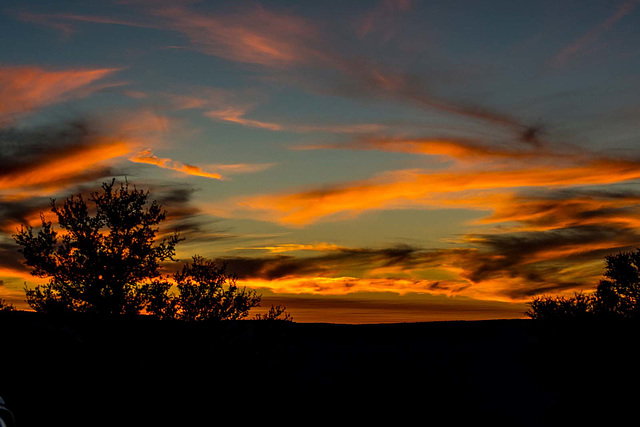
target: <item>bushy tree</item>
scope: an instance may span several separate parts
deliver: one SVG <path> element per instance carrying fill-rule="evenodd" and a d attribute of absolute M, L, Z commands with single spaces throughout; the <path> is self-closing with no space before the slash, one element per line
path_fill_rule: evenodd
<path fill-rule="evenodd" d="M 25 259 L 25 264 L 32 268 L 31 274 L 43 278 L 48 278 L 49 282 L 34 289 L 26 289 L 26 299 L 30 306 L 37 311 L 51 313 L 72 311 L 102 314 L 138 314 L 149 302 L 149 296 L 161 294 L 162 290 L 153 287 L 161 282 L 152 280 L 160 276 L 159 268 L 162 261 L 173 259 L 176 244 L 180 241 L 177 232 L 168 238 L 158 242 L 156 238 L 159 231 L 158 225 L 166 218 L 166 212 L 154 201 L 148 202 L 148 193 L 131 187 L 126 181 L 116 187 L 114 178 L 110 183 L 103 183 L 101 191 L 91 193 L 87 202 L 81 194 L 69 197 L 60 205 L 51 200 L 51 210 L 56 216 L 60 232 L 55 230 L 53 224 L 41 215 L 41 226 L 35 235 L 31 226 L 22 226 L 14 236 Z"/>
<path fill-rule="evenodd" d="M 605 260 L 605 266 L 604 279 L 600 280 L 595 292 L 589 294 L 577 293 L 572 297 L 552 296 L 540 296 L 533 299 L 530 303 L 530 309 L 524 313 L 533 319 L 550 320 L 596 318 L 640 318 L 640 247 L 632 252 L 621 252 L 607 256 Z"/>
<path fill-rule="evenodd" d="M 595 310 L 598 314 L 603 315 L 616 317 L 635 318 L 640 316 L 640 248 L 632 252 L 622 252 L 606 257 L 606 267 L 604 275 L 606 279 L 600 281 L 595 294 Z"/>
<path fill-rule="evenodd" d="M 236 320 L 245 318 L 251 308 L 259 306 L 261 298 L 256 291 L 238 287 L 236 275 L 227 273 L 225 264 L 219 267 L 212 261 L 196 255 L 192 257 L 192 262 L 184 264 L 181 270 L 174 274 L 174 279 L 179 292 L 175 299 L 175 304 L 177 308 L 177 318 L 189 321 L 226 320 Z"/>
<path fill-rule="evenodd" d="M 172 285 L 169 281 L 162 278 L 158 278 L 141 286 L 140 292 L 144 297 L 146 304 L 144 312 L 149 315 L 162 320 L 176 319 L 178 311 L 177 299 L 171 291 Z"/>

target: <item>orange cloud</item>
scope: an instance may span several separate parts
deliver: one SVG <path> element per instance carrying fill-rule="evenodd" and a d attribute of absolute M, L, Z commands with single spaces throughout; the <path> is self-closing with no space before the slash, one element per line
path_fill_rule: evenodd
<path fill-rule="evenodd" d="M 552 152 L 539 147 L 526 146 L 513 148 L 513 144 L 509 147 L 503 147 L 491 146 L 475 141 L 459 139 L 381 139 L 364 139 L 345 144 L 299 146 L 293 148 L 303 150 L 329 149 L 368 150 L 376 150 L 388 152 L 445 156 L 456 159 L 475 163 L 485 160 L 507 160 L 511 162 L 519 160 L 540 162 L 541 160 L 575 158 L 581 153 L 574 152 L 568 153 Z"/>
<path fill-rule="evenodd" d="M 0 190 L 16 190 L 22 188 L 40 186 L 46 188 L 60 181 L 68 181 L 79 175 L 104 162 L 127 154 L 130 150 L 129 144 L 123 140 L 114 140 L 107 138 L 97 138 L 91 145 L 71 146 L 36 158 L 28 164 L 0 174 Z"/>
<path fill-rule="evenodd" d="M 160 158 L 155 155 L 148 149 L 140 152 L 128 159 L 133 162 L 149 164 L 183 173 L 190 175 L 203 177 L 220 180 L 224 178 L 220 174 L 207 172 L 196 166 L 182 163 L 168 158 Z"/>
<path fill-rule="evenodd" d="M 616 224 L 622 226 L 634 228 L 640 228 L 640 196 L 635 195 L 597 194 L 593 195 L 585 194 L 562 194 L 558 197 L 538 197 L 522 195 L 505 195 L 499 199 L 495 197 L 491 204 L 493 211 L 491 215 L 480 220 L 480 224 L 489 224 L 515 222 L 522 224 L 517 230 L 540 230 L 569 227 L 580 225 L 599 225 Z"/>
<path fill-rule="evenodd" d="M 293 276 L 276 279 L 244 279 L 237 281 L 240 285 L 256 289 L 268 289 L 275 293 L 294 294 L 335 295 L 346 295 L 358 292 L 391 292 L 401 295 L 418 292 L 423 293 L 437 282 L 430 280 L 396 279 L 382 279 L 362 278 L 346 276 L 342 277 L 297 277 Z"/>
<path fill-rule="evenodd" d="M 465 248 L 425 249 L 404 246 L 376 249 L 364 249 L 339 247 L 315 248 L 313 244 L 308 245 L 315 254 L 294 256 L 278 249 L 303 250 L 304 245 L 275 245 L 269 256 L 220 258 L 217 262 L 226 263 L 232 271 L 237 272 L 241 282 L 256 288 L 265 288 L 280 294 L 347 295 L 362 292 L 387 292 L 400 295 L 415 293 L 471 298 L 484 301 L 525 302 L 533 295 L 546 292 L 569 292 L 592 287 L 601 275 L 603 254 L 630 248 L 638 237 L 633 231 L 611 227 L 575 227 L 566 229 L 529 233 L 507 233 L 464 236 Z"/>
<path fill-rule="evenodd" d="M 114 68 L 92 69 L 79 69 L 56 71 L 51 71 L 36 67 L 24 66 L 15 66 L 13 67 L 0 67 L 0 106 L 0 122 L 11 119 L 17 115 L 28 113 L 38 108 L 67 100 L 71 98 L 86 95 L 97 88 L 89 86 L 92 83 L 108 76 L 119 70 Z"/>
<path fill-rule="evenodd" d="M 365 292 L 381 292 L 399 295 L 420 294 L 443 295 L 449 297 L 471 298 L 482 301 L 498 301 L 508 303 L 515 303 L 528 301 L 530 297 L 528 292 L 535 291 L 537 286 L 543 289 L 545 285 L 551 286 L 555 277 L 550 277 L 548 282 L 544 282 L 533 285 L 524 281 L 522 276 L 497 275 L 493 277 L 475 282 L 465 277 L 465 268 L 448 267 L 448 263 L 453 263 L 457 260 L 465 262 L 452 253 L 451 258 L 442 260 L 442 264 L 439 268 L 443 271 L 449 270 L 457 278 L 447 279 L 423 279 L 412 277 L 398 278 L 340 276 L 334 277 L 312 276 L 287 276 L 280 278 L 248 278 L 238 280 L 239 284 L 255 289 L 267 289 L 276 294 L 303 294 L 331 296 L 340 295 L 344 296 Z M 587 287 L 591 284 L 584 282 L 582 286 Z M 589 278 L 597 279 L 597 276 Z"/>
<path fill-rule="evenodd" d="M 240 206 L 247 209 L 269 213 L 281 223 L 293 225 L 305 225 L 316 221 L 321 218 L 340 213 L 353 215 L 366 210 L 421 205 L 444 206 L 451 200 L 457 200 L 467 192 L 513 189 L 524 187 L 564 187 L 594 185 L 601 185 L 640 179 L 640 164 L 632 161 L 605 159 L 596 159 L 581 165 L 560 166 L 562 165 L 524 167 L 520 169 L 500 170 L 461 170 L 453 172 L 426 173 L 422 171 L 408 170 L 384 174 L 373 179 L 294 193 L 257 196 L 239 201 Z M 491 209 L 491 205 L 485 205 L 486 209 Z"/>
<path fill-rule="evenodd" d="M 321 242 L 323 243 L 303 244 L 282 244 L 271 246 L 263 246 L 243 248 L 241 247 L 236 249 L 262 250 L 267 251 L 272 254 L 277 254 L 289 252 L 302 251 L 311 251 L 326 252 L 346 250 L 346 248 L 337 245 Z"/>

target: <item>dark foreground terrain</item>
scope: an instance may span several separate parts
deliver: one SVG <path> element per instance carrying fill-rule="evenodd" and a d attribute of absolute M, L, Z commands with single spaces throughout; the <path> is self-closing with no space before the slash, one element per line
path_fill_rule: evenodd
<path fill-rule="evenodd" d="M 240 424 L 298 425 L 341 424 L 441 425 L 572 426 L 602 422 L 613 426 L 630 413 L 637 422 L 640 370 L 637 324 L 630 323 L 596 324 L 547 324 L 526 320 L 369 325 L 302 324 L 264 321 L 244 321 L 203 325 L 158 322 L 151 319 L 109 320 L 83 317 L 47 318 L 32 312 L 0 313 L 0 393 L 17 418 L 17 426 L 204 426 Z"/>

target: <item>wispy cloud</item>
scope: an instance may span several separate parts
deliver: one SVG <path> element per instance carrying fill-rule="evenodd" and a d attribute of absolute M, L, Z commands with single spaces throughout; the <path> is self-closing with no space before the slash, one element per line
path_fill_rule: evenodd
<path fill-rule="evenodd" d="M 300 124 L 267 122 L 247 118 L 245 116 L 251 108 L 239 106 L 232 106 L 223 109 L 206 111 L 204 115 L 215 120 L 232 123 L 255 128 L 267 129 L 273 131 L 284 131 L 302 133 L 318 132 L 333 133 L 370 133 L 379 131 L 385 127 L 379 124 L 371 123 L 339 124 Z"/>
<path fill-rule="evenodd" d="M 115 73 L 118 69 L 114 68 L 86 69 L 49 70 L 32 66 L 16 66 L 8 67 L 0 67 L 0 97 L 3 101 L 0 105 L 0 123 L 11 121 L 15 117 L 52 104 L 62 102 L 72 98 L 86 96 L 101 87 L 91 83 L 93 83 Z"/>
<path fill-rule="evenodd" d="M 167 158 L 161 158 L 154 155 L 150 149 L 146 149 L 129 158 L 130 161 L 137 163 L 142 163 L 154 165 L 166 169 L 172 170 L 190 175 L 220 180 L 224 178 L 218 173 L 207 172 L 201 169 L 200 167 L 184 163 Z"/>
<path fill-rule="evenodd" d="M 52 28 L 61 32 L 65 37 L 69 37 L 75 33 L 77 24 L 94 24 L 92 23 L 104 24 L 128 26 L 144 28 L 160 28 L 155 24 L 139 20 L 121 19 L 97 15 L 87 15 L 67 13 L 46 14 L 21 11 L 13 14 L 21 21 Z"/>
<path fill-rule="evenodd" d="M 187 36 L 193 49 L 238 63 L 260 65 L 265 72 L 274 72 L 269 79 L 347 97 L 361 97 L 391 100 L 463 119 L 486 124 L 516 133 L 523 142 L 535 142 L 535 134 L 531 126 L 512 116 L 483 105 L 447 99 L 428 90 L 433 84 L 427 84 L 428 78 L 409 75 L 401 70 L 342 52 L 339 44 L 331 43 L 318 24 L 299 15 L 261 6 L 238 8 L 233 12 L 215 13 L 184 5 L 146 7 L 147 21 L 137 22 L 100 16 L 66 15 L 55 18 L 78 23 L 87 22 L 145 27 L 176 31 Z M 237 103 L 209 109 L 207 115 L 215 119 L 263 129 L 309 132 L 315 129 L 332 132 L 355 131 L 355 126 L 304 126 L 246 118 L 246 114 L 250 107 Z M 367 34 L 379 25 L 378 20 L 392 12 L 407 12 L 415 2 L 406 0 L 382 0 L 372 11 L 361 30 L 361 34 Z M 369 123 L 356 126 L 373 126 Z M 296 71 L 295 77 L 289 71 Z"/>
<path fill-rule="evenodd" d="M 324 53 L 311 46 L 321 40 L 312 23 L 301 17 L 281 12 L 272 12 L 259 5 L 235 13 L 213 14 L 194 10 L 178 4 L 160 5 L 152 4 L 147 8 L 148 16 L 154 16 L 161 19 L 134 20 L 114 18 L 106 16 L 73 14 L 40 14 L 24 12 L 17 14 L 18 18 L 28 22 L 53 27 L 68 35 L 74 31 L 72 23 L 92 23 L 129 26 L 133 27 L 174 30 L 186 34 L 194 47 L 205 53 L 244 63 L 258 64 L 273 67 L 285 67 L 297 64 L 307 63 L 317 57 Z"/>
<path fill-rule="evenodd" d="M 517 223 L 521 225 L 511 227 L 523 231 L 535 231 L 582 226 L 614 226 L 633 229 L 640 228 L 640 195 L 632 192 L 617 192 L 609 190 L 600 191 L 571 189 L 565 189 L 556 191 L 547 190 L 541 193 L 533 194 L 525 193 L 505 196 L 501 199 L 494 199 L 492 214 L 480 220 L 482 224 Z"/>
<path fill-rule="evenodd" d="M 247 108 L 237 107 L 230 107 L 219 110 L 215 110 L 204 112 L 205 116 L 217 120 L 234 123 L 251 127 L 267 129 L 275 131 L 282 130 L 282 126 L 275 123 L 264 122 L 246 118 L 245 115 L 248 110 Z"/>
<path fill-rule="evenodd" d="M 273 167 L 277 164 L 272 162 L 270 163 L 245 163 L 223 164 L 213 164 L 209 165 L 210 168 L 223 171 L 229 175 L 235 174 L 254 173 L 263 171 Z"/>
<path fill-rule="evenodd" d="M 432 156 L 442 156 L 462 161 L 475 163 L 486 160 L 531 161 L 538 163 L 542 160 L 575 158 L 586 154 L 580 153 L 575 147 L 570 151 L 552 151 L 541 146 L 522 145 L 513 143 L 500 145 L 465 139 L 455 138 L 375 138 L 369 137 L 343 143 L 293 146 L 293 150 L 317 150 L 332 149 L 376 151 L 417 154 Z"/>
<path fill-rule="evenodd" d="M 214 15 L 195 12 L 183 7 L 160 8 L 154 9 L 152 13 L 165 18 L 171 28 L 186 34 L 197 49 L 209 54 L 244 63 L 257 64 L 273 67 L 284 67 L 312 62 L 319 56 L 323 55 L 323 52 L 313 47 L 318 38 L 314 25 L 301 17 L 285 13 L 269 11 L 260 5 L 237 13 Z"/>
<path fill-rule="evenodd" d="M 161 158 L 152 153 L 152 149 L 145 149 L 128 158 L 133 162 L 153 165 L 185 174 L 219 180 L 225 180 L 229 179 L 220 173 L 206 171 L 201 167 L 185 163 L 168 158 Z M 261 172 L 274 166 L 276 163 L 236 163 L 234 164 L 208 164 L 205 169 L 222 171 L 227 175 L 241 174 Z"/>
<path fill-rule="evenodd" d="M 418 108 L 484 124 L 514 133 L 524 142 L 535 142 L 532 133 L 535 129 L 514 115 L 477 103 L 459 101 L 438 95 L 431 89 L 433 85 L 429 81 L 428 77 L 411 74 L 392 66 L 388 66 L 361 59 L 355 60 L 342 58 L 338 61 L 333 61 L 332 66 L 341 72 L 342 83 L 333 89 L 337 95 L 349 97 L 395 101 Z"/>
<path fill-rule="evenodd" d="M 340 47 L 326 42 L 318 25 L 301 16 L 258 6 L 250 8 L 238 8 L 236 12 L 214 14 L 185 6 L 174 5 L 170 7 L 147 8 L 148 16 L 157 18 L 152 24 L 95 16 L 69 15 L 58 18 L 79 22 L 88 22 L 149 27 L 176 31 L 186 35 L 194 48 L 206 54 L 221 57 L 235 62 L 260 65 L 266 69 L 285 72 L 280 78 L 290 84 L 302 84 L 312 87 L 320 85 L 319 91 L 334 92 L 343 96 L 391 99 L 424 108 L 504 128 L 521 134 L 524 141 L 531 132 L 531 128 L 516 118 L 485 106 L 446 99 L 428 91 L 424 79 L 409 75 L 399 70 L 361 58 L 356 59 L 340 52 Z M 247 106 L 232 105 L 210 111 L 210 117 L 255 127 L 278 130 L 283 124 L 244 118 Z M 385 10 L 408 11 L 414 2 L 405 0 L 384 0 L 379 3 L 373 16 L 389 15 Z M 286 70 L 305 68 L 306 73 L 292 79 Z M 336 72 L 341 83 L 335 83 Z M 328 71 L 330 78 L 323 74 Z"/>
<path fill-rule="evenodd" d="M 571 60 L 583 53 L 597 42 L 605 33 L 613 28 L 616 23 L 634 11 L 637 6 L 640 5 L 640 1 L 636 0 L 627 0 L 622 3 L 618 4 L 614 13 L 605 20 L 601 22 L 563 48 L 552 58 L 550 62 L 553 66 L 560 67 L 565 66 Z"/>

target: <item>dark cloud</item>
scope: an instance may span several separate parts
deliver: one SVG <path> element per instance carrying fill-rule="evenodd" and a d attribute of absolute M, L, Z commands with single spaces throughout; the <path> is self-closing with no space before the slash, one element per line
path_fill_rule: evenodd
<path fill-rule="evenodd" d="M 88 181 L 92 181 L 113 175 L 114 170 L 101 162 L 125 154 L 125 144 L 115 140 L 106 140 L 93 131 L 87 121 L 77 120 L 32 129 L 12 128 L 0 129 L 0 188 L 5 189 L 27 188 L 40 189 L 45 188 L 54 189 L 71 185 L 78 185 Z"/>
<path fill-rule="evenodd" d="M 6 241 L 2 241 L 0 244 L 0 269 L 6 269 L 14 271 L 23 272 L 27 272 L 28 270 L 22 263 L 22 255 L 18 251 L 19 248 L 17 244 L 10 242 Z"/>
<path fill-rule="evenodd" d="M 574 275 L 568 274 L 572 266 L 579 266 L 585 262 L 602 260 L 606 255 L 619 251 L 633 249 L 640 240 L 640 236 L 634 229 L 600 225 L 571 227 L 539 231 L 505 233 L 468 236 L 480 250 L 476 252 L 469 252 L 458 258 L 463 271 L 462 276 L 475 283 L 503 278 L 513 278 L 521 280 L 521 285 L 503 291 L 505 295 L 514 298 L 520 298 L 548 292 L 592 287 L 596 284 L 588 271 Z"/>
<path fill-rule="evenodd" d="M 469 235 L 465 237 L 474 247 L 428 250 L 416 247 L 402 246 L 378 249 L 339 249 L 314 256 L 281 255 L 252 257 L 224 257 L 216 260 L 219 264 L 226 263 L 230 272 L 237 273 L 240 279 L 259 279 L 272 280 L 290 277 L 306 278 L 325 277 L 375 277 L 375 270 L 379 268 L 391 268 L 403 277 L 415 277 L 414 272 L 427 269 L 457 269 L 460 278 L 456 280 L 428 281 L 423 291 L 440 293 L 448 291 L 458 292 L 488 283 L 509 281 L 503 288 L 494 288 L 497 294 L 517 301 L 537 294 L 592 287 L 596 284 L 593 271 L 582 271 L 572 275 L 567 273 L 572 265 L 578 267 L 586 262 L 602 260 L 606 255 L 622 250 L 631 250 L 640 239 L 640 235 L 632 230 L 608 226 L 580 226 L 553 230 Z"/>
<path fill-rule="evenodd" d="M 638 241 L 638 235 L 634 230 L 605 226 L 578 226 L 572 227 L 539 231 L 476 235 L 469 236 L 475 241 L 489 248 L 491 252 L 502 256 L 515 262 L 523 258 L 528 257 L 535 259 L 536 256 L 552 251 L 557 251 L 566 248 L 575 248 L 580 250 L 579 255 L 585 254 L 589 256 L 593 251 L 599 250 L 598 243 L 607 242 L 617 242 L 620 246 L 625 247 L 632 245 L 634 241 Z"/>
<path fill-rule="evenodd" d="M 11 231 L 6 227 L 11 227 L 16 224 L 27 224 L 34 215 L 49 209 L 50 205 L 49 198 L 45 198 L 36 197 L 22 200 L 7 200 L 0 198 L 0 230 Z"/>
<path fill-rule="evenodd" d="M 7 173 L 13 168 L 20 167 L 20 164 L 32 162 L 57 150 L 65 150 L 79 146 L 86 145 L 91 133 L 88 122 L 77 120 L 33 129 L 11 128 L 0 129 L 0 164 L 3 173 Z"/>
<path fill-rule="evenodd" d="M 410 268 L 417 264 L 416 256 L 420 253 L 420 249 L 408 246 L 396 246 L 396 247 L 377 249 L 359 248 L 355 249 L 343 248 L 319 256 L 303 257 L 284 255 L 257 257 L 224 257 L 216 260 L 219 264 L 226 263 L 230 272 L 236 273 L 241 278 L 259 278 L 272 280 L 289 276 L 324 276 L 328 277 L 338 274 L 342 274 L 346 271 L 366 271 L 374 266 Z"/>

